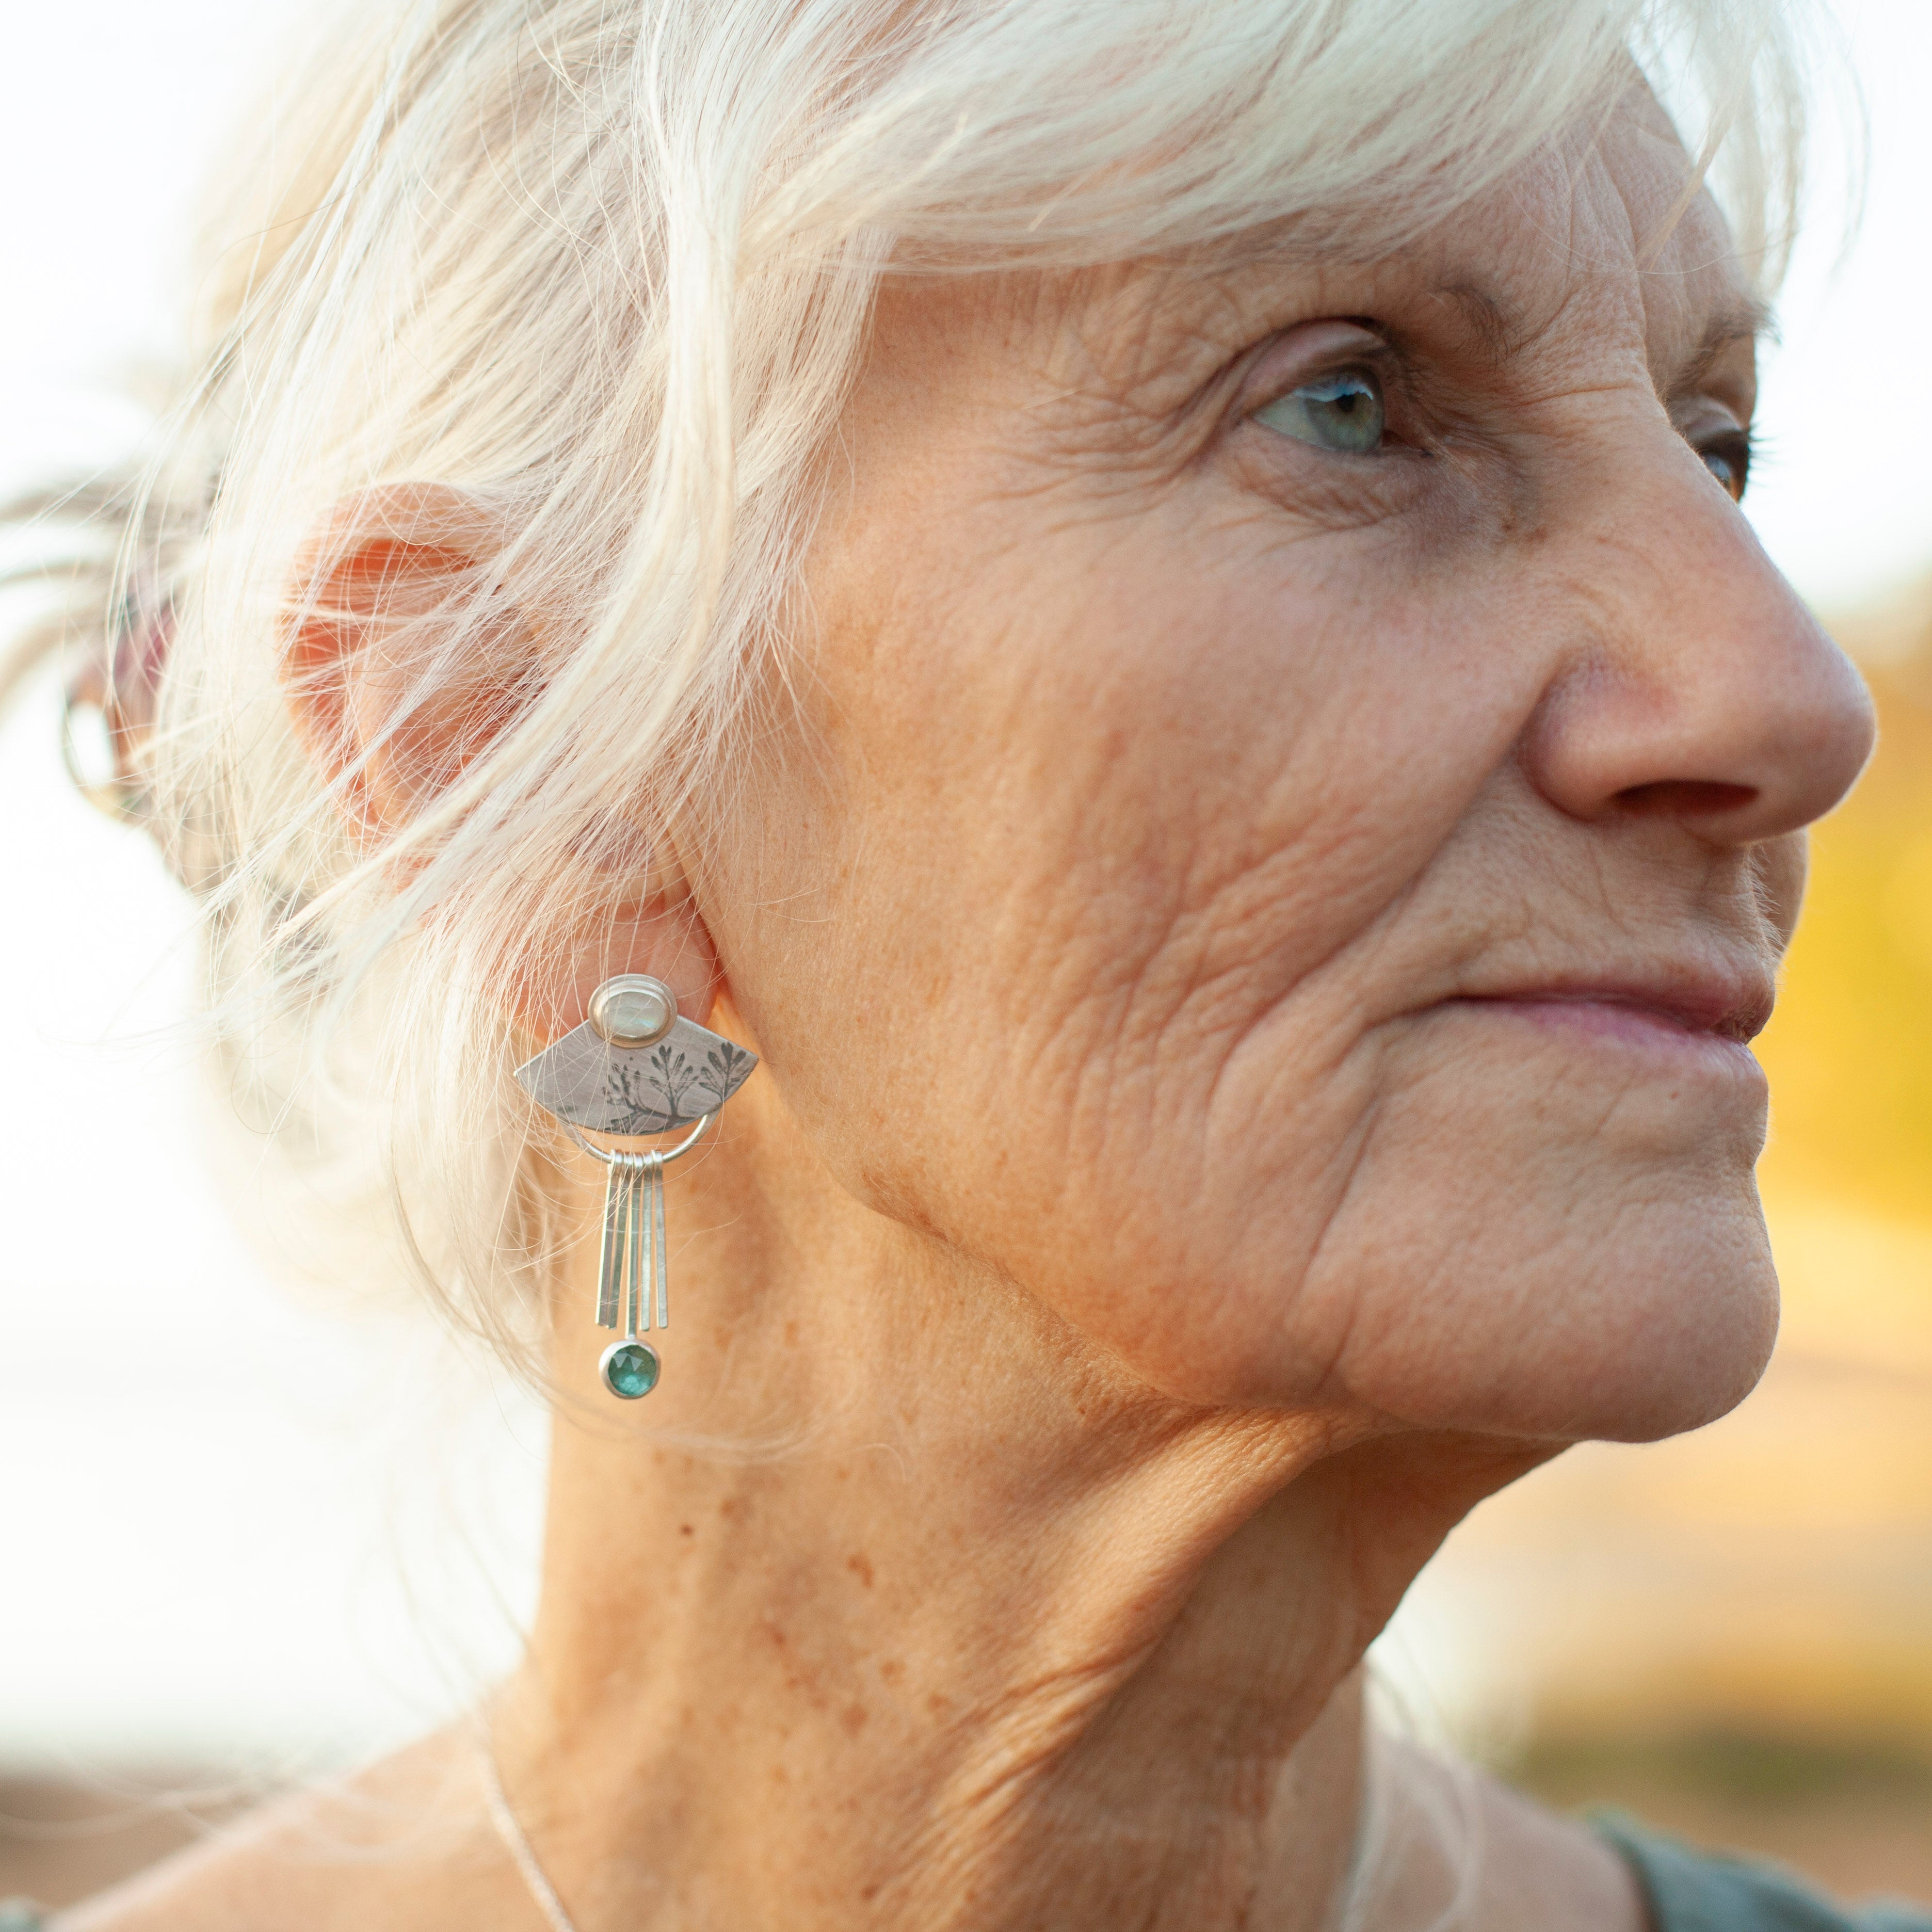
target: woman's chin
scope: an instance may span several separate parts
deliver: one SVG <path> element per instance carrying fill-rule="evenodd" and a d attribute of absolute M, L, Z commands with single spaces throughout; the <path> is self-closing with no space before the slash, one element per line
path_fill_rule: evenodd
<path fill-rule="evenodd" d="M 1749 1394 L 1764 1372 L 1777 1336 L 1779 1289 L 1754 1192 L 1748 1199 L 1647 1215 L 1637 1235 L 1619 1240 L 1606 1228 L 1594 1240 L 1554 1238 L 1544 1250 L 1472 1239 L 1438 1282 L 1426 1312 L 1408 1294 L 1408 1332 L 1378 1335 L 1360 1328 L 1343 1366 L 1343 1378 L 1358 1400 L 1411 1423 L 1544 1439 L 1651 1441 L 1704 1426 L 1726 1413 Z"/>
<path fill-rule="evenodd" d="M 1271 1262 L 1262 1216 L 1215 1285 L 1162 1295 L 1168 1318 L 1149 1333 L 1125 1339 L 1130 1365 L 1175 1397 L 1205 1405 L 1354 1410 L 1400 1424 L 1516 1438 L 1648 1441 L 1695 1429 L 1726 1413 L 1748 1394 L 1762 1374 L 1778 1334 L 1778 1282 L 1749 1168 L 1703 1176 L 1704 1185 L 1649 1187 L 1640 1172 L 1551 1197 L 1546 1214 L 1520 1198 L 1513 1211 L 1470 1186 L 1452 1164 L 1412 1173 L 1400 1190 L 1368 1190 L 1324 1231 L 1311 1262 L 1285 1274 Z M 1274 1256 L 1294 1245 L 1280 1228 Z"/>
<path fill-rule="evenodd" d="M 1758 1223 L 1756 1253 L 1732 1256 L 1726 1267 L 1701 1276 L 1661 1270 L 1643 1280 L 1626 1276 L 1624 1306 L 1618 1316 L 1598 1319 L 1596 1346 L 1562 1352 L 1530 1412 L 1540 1408 L 1557 1425 L 1552 1432 L 1578 1439 L 1648 1442 L 1704 1426 L 1730 1412 L 1755 1389 L 1769 1362 L 1779 1327 L 1778 1280 Z M 1567 1391 L 1567 1412 L 1559 1405 Z"/>
<path fill-rule="evenodd" d="M 1652 1440 L 1707 1424 L 1736 1406 L 1762 1376 L 1778 1331 L 1778 1288 L 1754 1174 L 1766 1123 L 1762 1077 L 1747 1050 L 1729 1041 L 1663 1036 L 1655 1025 L 1604 1042 L 1566 1014 L 1502 1024 L 1481 1013 L 1450 1016 L 1390 1092 L 1350 1200 L 1327 1227 L 1305 1292 L 1334 1336 L 1335 1375 L 1361 1402 L 1416 1422 L 1550 1438 Z"/>

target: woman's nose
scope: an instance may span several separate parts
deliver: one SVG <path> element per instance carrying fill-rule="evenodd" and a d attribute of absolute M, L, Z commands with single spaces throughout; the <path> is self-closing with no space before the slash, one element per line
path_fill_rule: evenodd
<path fill-rule="evenodd" d="M 1620 466 L 1620 487 L 1594 491 L 1582 526 L 1568 535 L 1559 609 L 1585 612 L 1576 633 L 1562 640 L 1562 657 L 1520 748 L 1529 779 L 1564 812 L 1584 820 L 1636 815 L 1676 818 L 1701 837 L 1726 844 L 1750 843 L 1796 830 L 1828 812 L 1854 783 L 1875 742 L 1872 703 L 1861 676 L 1768 560 L 1743 516 L 1676 432 L 1660 423 L 1641 461 Z"/>

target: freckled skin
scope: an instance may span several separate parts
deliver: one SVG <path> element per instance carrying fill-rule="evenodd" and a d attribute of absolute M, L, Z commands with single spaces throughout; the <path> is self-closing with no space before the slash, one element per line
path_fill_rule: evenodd
<path fill-rule="evenodd" d="M 889 286 L 826 485 L 788 693 L 769 692 L 714 823 L 685 828 L 689 896 L 640 925 L 629 970 L 660 972 L 765 1067 L 669 1187 L 678 1320 L 648 1402 L 613 1405 L 584 1313 L 596 1264 L 596 1169 L 556 1303 L 558 1374 L 543 1597 L 524 1666 L 493 1712 L 495 1752 L 518 1814 L 581 1932 L 1322 1932 L 1358 1820 L 1365 1647 L 1444 1534 L 1473 1504 L 1570 1439 L 1643 1438 L 1720 1412 L 1764 1360 L 1775 1296 L 1751 1175 L 1765 1097 L 1742 1048 L 1796 912 L 1802 828 L 1852 783 L 1871 741 L 1857 680 L 1765 560 L 1695 440 L 1748 421 L 1743 305 L 1715 216 L 1701 203 L 1666 235 L 1683 160 L 1640 100 L 1594 148 L 1541 154 L 1437 233 L 1374 266 L 1139 263 L 1084 277 L 933 280 Z M 466 1732 L 368 1773 L 342 1814 L 274 1819 L 77 1917 L 71 1930 L 533 1927 L 533 1908 L 476 1807 Z M 1484 1842 L 1469 1922 L 1486 1932 L 1639 1932 L 1644 1917 L 1628 1874 L 1586 1833 L 1478 1782 Z M 1346 460 L 1262 425 L 1256 413 L 1367 331 L 1390 405 L 1390 446 Z M 1616 1000 L 1538 1004 L 1550 986 L 1690 978 L 1731 989 L 1694 1028 L 1636 1018 Z M 1454 1877 L 1439 1846 L 1406 1850 L 1358 1923 L 1384 1932 L 1430 1922 Z M 366 1838 L 372 1816 L 447 1820 L 320 1874 L 304 1849 L 326 1829 Z"/>

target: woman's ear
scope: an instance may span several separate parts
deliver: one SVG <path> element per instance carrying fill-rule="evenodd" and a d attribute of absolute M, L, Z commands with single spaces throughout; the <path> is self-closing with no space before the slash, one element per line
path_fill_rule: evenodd
<path fill-rule="evenodd" d="M 445 485 L 408 483 L 367 490 L 339 504 L 298 552 L 280 636 L 280 676 L 291 716 L 308 755 L 364 850 L 376 850 L 403 836 L 540 694 L 545 680 L 544 627 L 536 613 L 514 604 L 494 574 L 508 533 L 500 518 L 473 498 Z M 568 983 L 532 987 L 515 1000 L 516 1017 L 544 1038 L 578 1024 L 594 988 L 615 972 L 649 972 L 673 987 L 682 1013 L 701 1022 L 710 1012 L 719 973 L 716 955 L 676 856 L 662 844 L 614 911 L 604 895 L 596 926 L 572 948 Z M 488 596 L 494 608 L 479 614 L 477 600 Z"/>
<path fill-rule="evenodd" d="M 479 634 L 474 602 L 505 533 L 499 521 L 469 496 L 442 485 L 400 484 L 365 492 L 340 503 L 298 551 L 280 643 L 280 676 L 293 721 L 310 755 L 364 846 L 377 848 L 404 833 L 535 694 L 539 638 L 519 612 L 507 613 Z"/>

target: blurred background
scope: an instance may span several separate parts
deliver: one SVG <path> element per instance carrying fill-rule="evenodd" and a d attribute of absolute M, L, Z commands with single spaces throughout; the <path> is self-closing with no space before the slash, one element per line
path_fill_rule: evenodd
<path fill-rule="evenodd" d="M 1702 1839 L 1780 1855 L 1849 1896 L 1888 1888 L 1932 1899 L 1932 362 L 1918 346 L 1932 310 L 1932 130 L 1917 78 L 1932 70 L 1932 11 L 1919 0 L 1844 0 L 1838 11 L 1870 116 L 1870 198 L 1856 244 L 1841 259 L 1846 131 L 1822 129 L 1812 235 L 1799 251 L 1763 386 L 1764 451 L 1747 507 L 1766 544 L 1867 670 L 1880 705 L 1882 747 L 1861 791 L 1816 834 L 1810 899 L 1763 1053 L 1776 1110 L 1762 1182 L 1787 1295 L 1784 1335 L 1764 1384 L 1730 1418 L 1666 1445 L 1579 1449 L 1478 1512 L 1425 1574 L 1378 1652 L 1392 1695 L 1413 1719 L 1563 1805 L 1615 1802 Z M 544 1439 L 541 1416 L 484 1365 L 453 1354 L 419 1318 L 321 1287 L 258 1205 L 259 1159 L 197 1082 L 188 911 L 144 847 L 70 794 L 56 755 L 54 687 L 44 680 L 0 723 L 0 821 L 8 830 L 0 958 L 0 1886 L 61 1902 L 148 1859 L 253 1791 L 382 1749 L 460 1708 L 513 1656 L 531 1600 Z M 295 0 L 102 1 L 11 13 L 0 81 L 0 489 L 112 457 L 143 427 L 127 384 L 170 354 L 178 250 L 194 185 Z"/>

